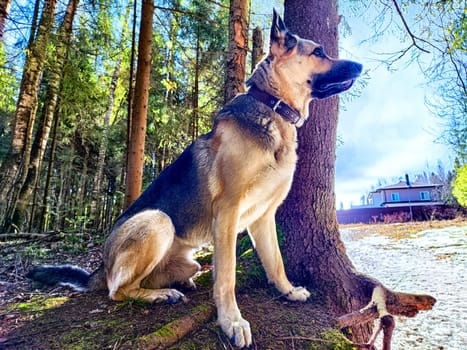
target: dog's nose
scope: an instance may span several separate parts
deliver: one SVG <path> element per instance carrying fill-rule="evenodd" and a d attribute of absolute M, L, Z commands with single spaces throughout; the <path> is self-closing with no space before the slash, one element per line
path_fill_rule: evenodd
<path fill-rule="evenodd" d="M 356 75 L 360 75 L 363 69 L 363 65 L 357 62 L 353 62 L 353 69 L 352 69 Z"/>

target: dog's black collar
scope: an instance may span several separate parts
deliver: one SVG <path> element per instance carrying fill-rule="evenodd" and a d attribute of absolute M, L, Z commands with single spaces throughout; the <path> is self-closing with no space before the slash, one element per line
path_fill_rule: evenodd
<path fill-rule="evenodd" d="M 248 90 L 248 94 L 249 94 L 259 101 L 263 103 L 272 109 L 286 120 L 293 124 L 297 124 L 301 119 L 299 112 L 281 100 L 274 96 L 264 91 L 258 89 L 256 86 L 252 85 Z"/>

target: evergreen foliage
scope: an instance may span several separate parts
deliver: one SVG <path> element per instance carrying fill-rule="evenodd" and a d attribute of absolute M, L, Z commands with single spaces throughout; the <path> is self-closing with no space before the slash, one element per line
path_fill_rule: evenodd
<path fill-rule="evenodd" d="M 73 23 L 73 34 L 63 71 L 58 104 L 54 118 L 58 119 L 55 150 L 51 150 L 52 132 L 43 161 L 38 185 L 26 206 L 26 215 L 8 229 L 25 231 L 32 222 L 31 231 L 99 229 L 107 230 L 121 210 L 124 187 L 123 179 L 125 168 L 127 103 L 130 57 L 131 23 L 123 17 L 127 7 L 132 5 L 134 1 L 104 0 L 95 1 L 83 0 Z M 163 0 L 155 2 L 153 50 L 144 178 L 144 187 L 181 153 L 193 138 L 208 131 L 212 124 L 212 116 L 221 106 L 223 83 L 222 71 L 228 37 L 228 0 L 214 2 L 202 0 Z M 18 92 L 21 67 L 24 63 L 24 50 L 30 26 L 13 30 L 17 21 L 31 24 L 33 6 L 29 4 L 13 6 L 10 14 L 12 21 L 7 22 L 6 45 L 0 44 L 0 88 L 2 92 L 0 103 L 0 163 L 9 146 L 11 126 Z M 93 223 L 89 217 L 94 174 L 96 170 L 100 142 L 104 136 L 104 116 L 108 103 L 112 73 L 118 60 L 121 64 L 113 111 L 107 136 L 106 153 L 102 191 L 99 197 L 99 217 Z M 46 90 L 50 66 L 54 59 L 57 36 L 53 34 L 47 52 L 47 58 L 38 98 L 38 115 L 47 101 Z M 65 2 L 59 4 L 54 32 L 63 18 Z M 51 164 L 50 185 L 45 190 L 49 164 Z M 28 216 L 34 202 L 35 218 Z M 198 85 L 195 91 L 195 77 Z"/>

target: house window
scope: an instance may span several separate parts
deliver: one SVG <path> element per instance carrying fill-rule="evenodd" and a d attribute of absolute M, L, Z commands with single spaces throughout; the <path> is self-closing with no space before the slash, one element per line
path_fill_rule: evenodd
<path fill-rule="evenodd" d="M 398 202 L 400 201 L 400 197 L 398 192 L 393 192 L 395 193 L 391 193 L 391 201 L 394 202 Z"/>
<path fill-rule="evenodd" d="M 421 200 L 425 200 L 426 201 L 431 200 L 430 196 L 430 192 L 428 191 L 420 191 L 420 198 Z"/>

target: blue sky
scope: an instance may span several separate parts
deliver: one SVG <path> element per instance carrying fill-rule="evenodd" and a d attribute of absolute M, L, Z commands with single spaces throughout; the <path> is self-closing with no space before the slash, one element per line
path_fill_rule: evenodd
<path fill-rule="evenodd" d="M 394 52 L 406 47 L 398 33 L 389 31 L 374 42 L 365 41 L 372 33 L 372 28 L 358 18 L 347 18 L 353 34 L 340 37 L 341 58 L 349 58 L 361 62 L 368 71 L 369 78 L 368 84 L 362 91 L 362 95 L 346 103 L 339 116 L 338 135 L 343 143 L 338 146 L 337 155 L 335 188 L 337 207 L 343 204 L 346 209 L 351 203 L 359 205 L 361 196 L 368 193 L 381 179 L 389 182 L 396 181 L 406 173 L 413 176 L 426 170 L 436 171 L 436 166 L 440 159 L 448 170 L 453 162 L 452 155 L 447 147 L 440 142 L 441 123 L 429 110 L 425 103 L 426 98 L 432 93 L 417 64 L 410 64 L 404 59 L 392 66 L 391 71 L 380 61 L 382 52 Z"/>

